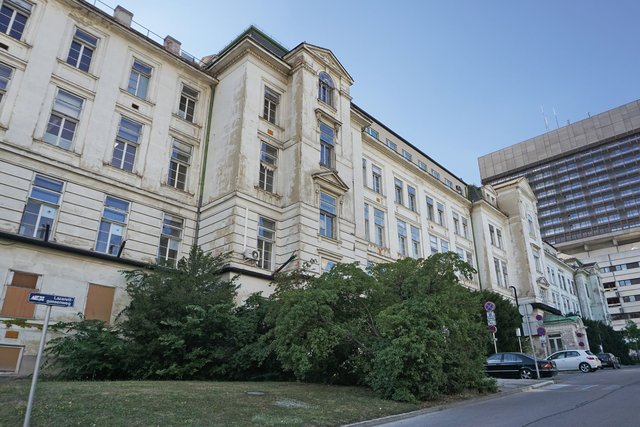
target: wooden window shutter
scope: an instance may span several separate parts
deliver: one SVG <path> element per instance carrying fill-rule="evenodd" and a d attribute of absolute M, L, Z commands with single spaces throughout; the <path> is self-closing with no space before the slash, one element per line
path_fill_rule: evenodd
<path fill-rule="evenodd" d="M 0 346 L 0 372 L 16 372 L 21 353 L 22 347 L 6 346 Z"/>
<path fill-rule="evenodd" d="M 28 297 L 30 293 L 37 290 L 37 283 L 39 276 L 35 274 L 19 272 L 14 272 L 11 284 L 7 286 L 3 304 L 0 313 L 2 316 L 21 318 L 33 318 L 35 304 L 28 303 Z"/>
<path fill-rule="evenodd" d="M 98 285 L 90 284 L 89 285 L 84 314 L 86 320 L 101 320 L 107 323 L 110 322 L 114 297 L 115 289 L 116 288 Z"/>

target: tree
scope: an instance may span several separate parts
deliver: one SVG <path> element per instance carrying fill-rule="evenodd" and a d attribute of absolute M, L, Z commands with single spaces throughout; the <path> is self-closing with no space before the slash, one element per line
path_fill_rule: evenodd
<path fill-rule="evenodd" d="M 481 291 L 476 294 L 478 298 L 478 310 L 486 325 L 486 312 L 484 309 L 484 303 L 491 300 L 495 305 L 496 324 L 497 330 L 496 335 L 498 351 L 516 352 L 520 351 L 516 330 L 521 327 L 522 317 L 514 304 L 509 300 L 497 293 L 489 291 Z M 491 354 L 495 351 L 493 343 L 490 338 L 487 341 L 487 354 Z M 492 336 L 487 333 L 488 338 Z M 528 351 L 523 348 L 524 352 Z"/>
<path fill-rule="evenodd" d="M 639 357 L 640 329 L 636 323 L 631 320 L 628 320 L 626 325 L 624 329 L 624 335 L 635 351 L 635 358 L 637 361 Z"/>
<path fill-rule="evenodd" d="M 597 353 L 601 345 L 604 352 L 612 353 L 620 358 L 621 363 L 626 364 L 630 363 L 628 344 L 625 341 L 623 331 L 615 331 L 611 326 L 604 323 L 604 322 L 587 319 L 582 319 L 587 331 L 592 350 Z"/>

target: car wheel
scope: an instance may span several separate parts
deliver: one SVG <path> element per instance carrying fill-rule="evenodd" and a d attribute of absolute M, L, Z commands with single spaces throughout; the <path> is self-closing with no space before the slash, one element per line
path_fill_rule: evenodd
<path fill-rule="evenodd" d="M 591 366 L 587 363 L 586 362 L 582 362 L 579 366 L 579 370 L 585 373 L 591 372 L 592 370 Z"/>
<path fill-rule="evenodd" d="M 532 379 L 534 378 L 534 374 L 533 373 L 530 369 L 526 368 L 524 368 L 520 370 L 520 378 L 523 379 Z"/>

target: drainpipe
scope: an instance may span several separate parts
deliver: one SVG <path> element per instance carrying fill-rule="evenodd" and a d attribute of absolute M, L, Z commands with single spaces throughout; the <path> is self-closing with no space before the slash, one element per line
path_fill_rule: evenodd
<path fill-rule="evenodd" d="M 202 159 L 198 200 L 197 209 L 195 231 L 194 246 L 198 246 L 199 238 L 200 219 L 203 201 L 203 194 L 206 171 L 211 128 L 212 122 L 213 120 L 212 115 L 215 93 L 215 84 L 210 84 L 211 95 L 208 108 L 206 129 L 203 154 Z"/>

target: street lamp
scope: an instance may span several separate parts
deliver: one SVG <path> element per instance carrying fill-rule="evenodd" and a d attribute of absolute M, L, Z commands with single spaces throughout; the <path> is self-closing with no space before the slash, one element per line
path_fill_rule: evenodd
<path fill-rule="evenodd" d="M 516 306 L 519 312 L 519 304 L 517 290 L 515 286 L 509 286 L 513 291 L 514 293 Z M 522 332 L 521 328 L 519 326 L 518 329 Z"/>

